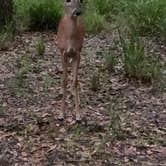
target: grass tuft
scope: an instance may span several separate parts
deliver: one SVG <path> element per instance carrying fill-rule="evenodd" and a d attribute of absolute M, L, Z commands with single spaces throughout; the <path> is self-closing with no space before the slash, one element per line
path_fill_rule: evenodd
<path fill-rule="evenodd" d="M 44 0 L 39 0 L 41 1 L 33 0 L 26 1 L 24 0 L 14 0 L 15 9 L 15 13 L 16 13 L 15 17 L 17 21 L 17 26 L 19 30 L 27 30 L 25 29 L 34 30 L 40 30 L 57 29 L 57 26 L 60 19 L 62 15 L 63 10 L 62 9 L 62 2 L 59 0 L 53 1 L 55 0 L 48 0 L 50 1 Z"/>
<path fill-rule="evenodd" d="M 43 38 L 39 38 L 36 43 L 35 45 L 37 56 L 43 58 L 45 53 L 45 44 Z"/>
<path fill-rule="evenodd" d="M 14 37 L 14 31 L 15 31 L 13 27 L 13 23 L 6 25 L 0 32 L 0 50 L 4 50 L 8 48 L 10 44 Z"/>
<path fill-rule="evenodd" d="M 94 13 L 87 12 L 85 16 L 85 20 L 87 32 L 92 33 L 94 34 L 102 31 L 106 25 L 106 21 L 104 16 L 97 13 L 98 12 L 92 12 Z"/>
<path fill-rule="evenodd" d="M 90 86 L 92 91 L 96 91 L 99 90 L 100 86 L 100 73 L 98 72 L 94 72 L 94 74 L 93 74 L 91 79 L 90 82 Z"/>
<path fill-rule="evenodd" d="M 108 51 L 104 52 L 105 56 L 104 54 L 105 61 L 104 63 L 105 69 L 106 69 L 110 72 L 114 71 L 115 69 L 116 64 L 117 66 L 118 61 L 116 57 L 112 55 L 110 51 Z"/>
<path fill-rule="evenodd" d="M 160 69 L 160 65 L 158 61 L 159 60 L 154 59 L 150 56 L 148 56 L 145 54 L 145 50 L 143 42 L 140 39 L 140 38 L 136 36 L 138 35 L 132 34 L 129 35 L 129 39 L 124 39 L 119 32 L 121 47 L 122 45 L 122 53 L 123 57 L 124 69 L 126 76 L 130 78 L 135 78 L 144 82 L 151 82 L 159 77 L 161 72 Z"/>

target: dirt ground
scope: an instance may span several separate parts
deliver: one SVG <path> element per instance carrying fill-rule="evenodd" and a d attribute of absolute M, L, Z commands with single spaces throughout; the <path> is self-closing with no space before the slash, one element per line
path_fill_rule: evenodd
<path fill-rule="evenodd" d="M 106 49 L 110 49 L 119 59 L 120 53 L 113 34 L 103 34 L 87 37 L 82 54 L 82 58 L 79 71 L 81 104 L 83 119 L 81 124 L 75 123 L 74 116 L 74 111 L 73 98 L 69 95 L 67 101 L 67 119 L 63 122 L 58 122 L 57 115 L 60 110 L 61 98 L 62 97 L 60 85 L 62 71 L 59 54 L 56 44 L 56 35 L 51 32 L 42 34 L 46 45 L 46 52 L 44 58 L 35 58 L 35 42 L 41 33 L 27 33 L 16 36 L 15 41 L 8 50 L 0 51 L 0 166 L 44 166 L 79 165 L 83 166 L 87 165 L 106 166 L 133 166 L 166 166 L 166 92 L 161 87 L 153 86 L 149 84 L 142 84 L 138 81 L 130 81 L 125 77 L 121 63 L 118 64 L 113 72 L 108 72 L 103 69 L 104 59 L 101 52 Z M 19 61 L 22 56 L 29 56 L 33 55 L 32 62 L 32 70 L 26 74 L 25 78 L 18 78 L 17 75 L 20 69 Z M 149 46 L 149 50 L 159 55 L 162 61 L 165 61 L 166 46 L 152 41 Z M 92 90 L 92 80 L 95 76 L 95 72 L 99 76 L 100 80 L 97 86 L 98 90 Z M 69 83 L 71 80 L 71 73 L 69 76 Z"/>

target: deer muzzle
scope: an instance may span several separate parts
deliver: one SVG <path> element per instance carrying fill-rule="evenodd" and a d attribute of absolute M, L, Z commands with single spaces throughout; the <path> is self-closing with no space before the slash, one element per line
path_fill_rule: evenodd
<path fill-rule="evenodd" d="M 82 14 L 81 9 L 74 9 L 73 12 L 73 16 L 80 16 Z"/>

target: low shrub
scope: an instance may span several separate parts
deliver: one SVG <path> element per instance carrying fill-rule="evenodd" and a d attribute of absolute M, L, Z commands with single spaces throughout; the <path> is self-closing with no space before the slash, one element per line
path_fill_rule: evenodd
<path fill-rule="evenodd" d="M 158 61 L 149 56 L 149 58 L 145 53 L 145 51 L 143 43 L 142 43 L 138 37 L 133 34 L 130 34 L 129 39 L 124 39 L 120 34 L 120 42 L 122 47 L 122 51 L 124 67 L 125 74 L 130 78 L 134 78 L 138 79 L 142 81 L 148 82 L 152 82 L 153 80 L 158 78 L 160 74 L 160 66 Z"/>
<path fill-rule="evenodd" d="M 128 27 L 130 31 L 136 31 L 141 35 L 145 36 L 150 35 L 154 35 L 161 36 L 166 35 L 166 1 L 164 0 L 141 0 L 143 1 L 136 0 L 134 1 L 128 0 L 122 2 L 123 9 L 122 12 L 118 14 L 119 19 L 117 19 L 119 24 L 123 23 L 122 24 L 122 26 Z"/>
<path fill-rule="evenodd" d="M 62 14 L 61 1 L 59 0 L 53 1 L 55 0 L 48 0 L 50 1 L 44 0 L 39 0 L 41 1 L 33 0 L 26 1 L 24 0 L 14 0 L 15 8 L 16 12 L 16 16 L 15 17 L 17 21 L 17 25 L 19 30 L 24 30 L 29 28 L 31 30 L 41 30 L 56 29 L 57 27 L 57 25 Z"/>
<path fill-rule="evenodd" d="M 97 13 L 98 12 L 89 13 L 87 12 L 85 16 L 85 20 L 86 28 L 87 32 L 91 33 L 95 33 L 94 34 L 103 30 L 106 24 L 106 21 L 104 16 Z"/>
<path fill-rule="evenodd" d="M 41 3 L 36 3 L 32 6 L 31 6 L 29 10 L 30 18 L 30 22 L 29 27 L 33 30 L 42 30 L 53 29 L 57 28 L 57 26 L 61 17 L 61 9 L 60 5 L 58 1 L 51 0 L 47 1 L 48 0 L 43 0 L 39 2 Z"/>
<path fill-rule="evenodd" d="M 105 61 L 104 66 L 105 64 L 105 69 L 106 69 L 110 72 L 114 71 L 115 69 L 116 64 L 117 66 L 118 61 L 115 56 L 112 55 L 110 51 L 106 51 L 104 52 L 105 56 L 104 54 Z"/>
<path fill-rule="evenodd" d="M 0 50 L 3 50 L 8 48 L 11 42 L 14 38 L 15 30 L 15 26 L 12 26 L 15 24 L 11 23 L 9 24 L 7 24 L 0 32 Z"/>
<path fill-rule="evenodd" d="M 100 75 L 99 71 L 95 71 L 90 80 L 90 87 L 92 91 L 96 91 L 99 90 L 100 86 Z"/>
<path fill-rule="evenodd" d="M 43 40 L 44 39 L 40 37 L 37 41 L 35 45 L 37 56 L 43 58 L 45 53 L 45 44 Z"/>
<path fill-rule="evenodd" d="M 112 6 L 113 8 L 111 1 L 112 0 L 101 0 L 103 1 L 99 0 L 93 0 L 93 5 L 98 13 L 107 17 L 111 11 Z"/>

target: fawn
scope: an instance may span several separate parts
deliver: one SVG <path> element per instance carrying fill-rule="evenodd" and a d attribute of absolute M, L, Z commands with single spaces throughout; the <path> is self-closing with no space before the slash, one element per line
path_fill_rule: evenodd
<path fill-rule="evenodd" d="M 60 48 L 61 55 L 61 59 L 63 71 L 62 82 L 62 92 L 63 94 L 61 106 L 61 111 L 59 116 L 58 119 L 63 120 L 64 118 L 66 108 L 66 104 L 65 99 L 66 101 L 67 79 L 67 70 L 70 60 L 71 60 L 73 76 L 73 80 L 71 90 L 72 88 L 72 94 L 74 97 L 75 101 L 76 121 L 80 121 L 81 120 L 80 107 L 80 102 L 78 90 L 78 72 L 80 61 L 80 54 L 82 47 L 85 34 L 85 32 L 84 25 L 80 16 L 82 13 L 82 9 L 81 11 L 82 5 L 82 0 L 65 0 L 65 14 L 63 18 L 61 20 L 59 24 L 57 36 L 58 46 L 59 50 Z"/>

